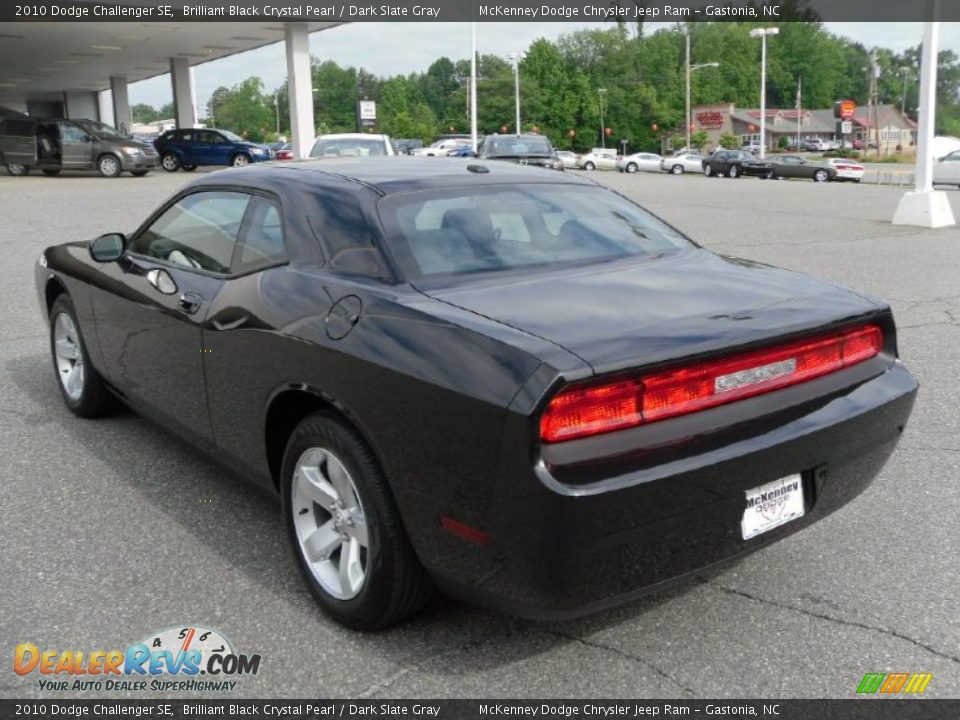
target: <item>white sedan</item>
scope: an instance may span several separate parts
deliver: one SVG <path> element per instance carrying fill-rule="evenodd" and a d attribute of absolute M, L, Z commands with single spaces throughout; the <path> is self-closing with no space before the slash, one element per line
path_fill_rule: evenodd
<path fill-rule="evenodd" d="M 831 158 L 825 162 L 834 168 L 837 172 L 834 180 L 841 181 L 850 180 L 856 183 L 860 183 L 865 173 L 865 168 L 857 162 L 849 159 L 839 158 Z"/>
<path fill-rule="evenodd" d="M 937 184 L 956 185 L 960 186 L 960 150 L 956 150 L 936 160 L 933 167 L 933 182 Z"/>
<path fill-rule="evenodd" d="M 663 158 L 660 165 L 660 169 L 665 172 L 669 172 L 675 175 L 680 175 L 686 172 L 697 173 L 703 173 L 703 157 L 698 153 L 691 152 Z"/>
<path fill-rule="evenodd" d="M 638 171 L 653 172 L 660 172 L 663 158 L 659 155 L 651 153 L 642 153 L 642 152 L 622 157 L 617 161 L 616 166 L 620 172 L 634 173 Z"/>
<path fill-rule="evenodd" d="M 574 169 L 578 168 L 579 156 L 575 153 L 571 151 L 562 150 L 557 152 L 557 157 L 562 161 L 564 169 Z"/>

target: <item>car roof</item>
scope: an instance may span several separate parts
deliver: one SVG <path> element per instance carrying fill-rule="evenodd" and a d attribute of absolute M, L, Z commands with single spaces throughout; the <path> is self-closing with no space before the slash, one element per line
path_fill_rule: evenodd
<path fill-rule="evenodd" d="M 369 139 L 382 140 L 388 137 L 384 134 L 354 133 L 333 133 L 331 134 L 324 134 L 317 137 L 316 140 L 331 139 Z"/>
<path fill-rule="evenodd" d="M 292 180 L 305 187 L 329 185 L 336 182 L 362 184 L 383 195 L 406 191 L 482 185 L 536 183 L 588 186 L 596 186 L 596 182 L 574 175 L 569 175 L 554 170 L 521 165 L 500 161 L 484 161 L 473 158 L 424 158 L 400 156 L 371 158 L 311 159 L 260 164 L 222 170 L 197 179 L 190 186 L 234 184 L 270 189 L 275 185 L 287 184 Z M 471 171 L 471 167 L 487 168 L 487 172 Z"/>

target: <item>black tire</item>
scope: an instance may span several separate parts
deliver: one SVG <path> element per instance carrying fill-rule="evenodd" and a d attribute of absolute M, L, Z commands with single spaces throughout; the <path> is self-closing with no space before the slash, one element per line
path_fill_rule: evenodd
<path fill-rule="evenodd" d="M 335 415 L 321 412 L 308 416 L 293 430 L 284 455 L 281 473 L 281 489 L 284 517 L 295 560 L 303 578 L 318 604 L 331 616 L 345 625 L 358 630 L 374 630 L 398 623 L 418 612 L 430 598 L 432 586 L 410 543 L 386 480 L 372 452 L 359 434 Z M 305 452 L 314 448 L 321 448 L 335 455 L 351 476 L 368 528 L 366 575 L 362 586 L 355 596 L 345 600 L 334 597 L 316 580 L 303 555 L 294 521 L 293 475 L 298 461 Z"/>
<path fill-rule="evenodd" d="M 196 170 L 198 166 L 196 165 L 181 165 L 182 169 L 187 172 L 192 172 Z"/>
<path fill-rule="evenodd" d="M 587 171 L 592 171 L 596 169 L 595 163 L 589 162 L 585 163 L 585 164 L 583 169 Z"/>
<path fill-rule="evenodd" d="M 736 165 L 731 165 L 728 172 L 728 177 L 731 179 L 736 179 L 740 177 L 740 168 Z"/>
<path fill-rule="evenodd" d="M 132 173 L 131 174 L 136 177 L 142 177 L 146 175 L 147 175 L 148 171 L 146 170 L 134 170 L 130 172 Z"/>
<path fill-rule="evenodd" d="M 98 157 L 97 164 L 97 168 L 101 176 L 107 178 L 114 178 L 119 176 L 122 171 L 122 166 L 121 161 L 112 154 L 107 153 Z"/>
<path fill-rule="evenodd" d="M 21 177 L 29 175 L 30 171 L 30 167 L 26 165 L 16 164 L 9 164 L 6 166 L 8 173 L 12 176 Z"/>
<path fill-rule="evenodd" d="M 629 173 L 635 173 L 638 171 L 638 167 L 636 163 L 631 162 L 627 164 L 626 168 L 626 172 Z"/>
<path fill-rule="evenodd" d="M 72 301 L 66 293 L 61 293 L 52 304 L 49 318 L 51 355 L 58 388 L 68 409 L 77 416 L 87 418 L 99 417 L 112 413 L 117 407 L 117 401 L 108 389 L 102 378 L 90 362 Z M 66 314 L 76 330 L 77 349 L 83 365 L 83 379 L 79 397 L 71 398 L 64 387 L 57 361 L 57 352 L 55 338 L 57 319 L 60 314 Z"/>
<path fill-rule="evenodd" d="M 249 165 L 251 162 L 251 157 L 246 153 L 240 152 L 231 157 L 230 165 L 236 167 L 241 167 Z"/>
<path fill-rule="evenodd" d="M 712 166 L 708 163 L 704 165 L 704 175 L 707 177 L 713 177 L 713 173 Z"/>
<path fill-rule="evenodd" d="M 769 180 L 776 179 L 776 177 L 774 171 L 771 169 L 762 177 L 765 179 L 771 179 Z"/>
<path fill-rule="evenodd" d="M 683 165 L 679 164 L 674 164 L 671 169 L 671 173 L 675 175 L 682 175 L 685 171 Z"/>
<path fill-rule="evenodd" d="M 49 168 L 47 169 L 42 169 L 41 171 L 44 175 L 49 176 L 55 176 L 59 175 L 61 171 L 60 169 Z"/>
<path fill-rule="evenodd" d="M 813 176 L 814 182 L 828 182 L 830 178 L 829 177 L 829 173 L 825 170 L 820 169 L 816 171 Z"/>
<path fill-rule="evenodd" d="M 165 153 L 161 158 L 161 167 L 168 172 L 175 172 L 182 167 L 180 160 L 175 153 Z"/>

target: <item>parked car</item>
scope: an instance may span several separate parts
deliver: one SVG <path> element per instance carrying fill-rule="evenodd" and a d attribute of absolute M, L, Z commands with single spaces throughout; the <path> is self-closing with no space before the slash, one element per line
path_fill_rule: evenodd
<path fill-rule="evenodd" d="M 361 157 L 392 156 L 396 153 L 389 136 L 381 134 L 353 133 L 343 133 L 339 134 L 328 134 L 317 137 L 308 156 L 314 158 Z"/>
<path fill-rule="evenodd" d="M 634 173 L 638 171 L 651 172 L 660 172 L 662 162 L 663 158 L 659 155 L 652 153 L 641 152 L 622 157 L 617 161 L 616 166 L 621 172 Z"/>
<path fill-rule="evenodd" d="M 578 166 L 578 161 L 579 157 L 575 152 L 564 150 L 557 151 L 557 157 L 562 162 L 564 169 L 576 169 Z"/>
<path fill-rule="evenodd" d="M 288 142 L 280 144 L 278 148 L 274 148 L 274 160 L 291 160 L 295 159 L 292 144 Z"/>
<path fill-rule="evenodd" d="M 578 157 L 578 167 L 584 170 L 590 171 L 598 169 L 603 170 L 616 170 L 618 157 L 616 150 L 611 148 L 594 148 L 589 152 Z"/>
<path fill-rule="evenodd" d="M 62 170 L 77 170 L 96 169 L 103 177 L 116 177 L 126 171 L 135 176 L 142 176 L 158 165 L 158 156 L 153 147 L 132 139 L 110 126 L 93 120 L 40 120 L 5 109 L 0 114 L 0 161 L 12 176 L 25 176 L 34 168 L 50 176 L 58 175 Z"/>
<path fill-rule="evenodd" d="M 182 187 L 129 236 L 116 233 L 47 247 L 33 269 L 40 308 L 47 319 L 55 381 L 66 407 L 81 418 L 104 415 L 121 400 L 279 497 L 295 561 L 316 601 L 332 616 L 354 628 L 379 628 L 413 615 L 425 604 L 433 586 L 473 602 L 532 617 L 565 617 L 624 602 L 665 582 L 761 548 L 831 514 L 863 492 L 890 456 L 910 416 L 918 384 L 897 356 L 897 333 L 890 307 L 878 299 L 797 273 L 711 253 L 624 197 L 585 178 L 503 163 L 374 158 L 366 162 L 316 161 L 297 173 L 275 164 L 217 172 Z M 114 453 L 137 453 L 137 440 L 120 434 L 111 440 Z M 216 516 L 223 525 L 235 512 L 227 505 Z M 857 519 L 834 514 L 834 524 Z"/>
<path fill-rule="evenodd" d="M 698 152 L 690 152 L 663 158 L 660 166 L 662 171 L 669 172 L 675 175 L 681 175 L 686 172 L 703 173 L 703 156 Z"/>
<path fill-rule="evenodd" d="M 841 158 L 832 158 L 825 161 L 836 174 L 830 180 L 861 182 L 865 172 L 865 167 L 855 160 Z"/>
<path fill-rule="evenodd" d="M 563 163 L 558 157 L 556 152 L 547 138 L 538 134 L 505 135 L 494 134 L 486 136 L 476 155 L 481 159 L 507 161 L 519 164 L 543 167 L 562 171 L 564 167 Z"/>
<path fill-rule="evenodd" d="M 227 130 L 221 129 L 174 129 L 161 134 L 154 144 L 160 157 L 160 163 L 164 170 L 174 173 L 178 170 L 193 171 L 199 166 L 242 166 L 271 159 L 272 153 L 268 146 L 249 141 Z"/>
<path fill-rule="evenodd" d="M 853 140 L 852 145 L 853 148 L 859 150 L 877 149 L 877 145 L 875 141 L 871 140 L 865 140 L 857 138 Z"/>
<path fill-rule="evenodd" d="M 800 156 L 792 155 L 781 155 L 767 160 L 770 168 L 766 177 L 780 179 L 799 178 L 812 180 L 816 182 L 827 182 L 837 178 L 838 170 L 828 161 L 824 163 L 814 163 Z"/>
<path fill-rule="evenodd" d="M 474 157 L 478 154 L 472 149 L 472 144 L 470 145 L 460 145 L 451 150 L 447 154 L 448 157 Z"/>
<path fill-rule="evenodd" d="M 822 152 L 829 149 L 829 144 L 825 140 L 818 138 L 806 138 L 801 141 L 801 147 L 805 150 L 811 152 Z"/>
<path fill-rule="evenodd" d="M 960 150 L 955 150 L 940 158 L 935 161 L 933 167 L 933 183 L 943 185 L 955 185 L 960 186 Z"/>
<path fill-rule="evenodd" d="M 472 147 L 472 140 L 468 138 L 447 138 L 438 140 L 433 143 L 429 146 L 424 148 L 417 148 L 410 151 L 410 155 L 422 157 L 440 157 L 447 156 L 452 150 L 462 147 Z"/>
<path fill-rule="evenodd" d="M 752 154 L 742 150 L 730 150 L 720 149 L 702 160 L 704 174 L 709 177 L 725 176 L 731 178 L 737 178 L 743 175 L 763 177 L 769 176 L 772 168 L 770 162 L 757 160 Z"/>

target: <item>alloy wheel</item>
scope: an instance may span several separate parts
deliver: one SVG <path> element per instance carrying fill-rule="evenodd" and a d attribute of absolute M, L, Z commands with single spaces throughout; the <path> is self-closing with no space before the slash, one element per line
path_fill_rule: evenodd
<path fill-rule="evenodd" d="M 106 177 L 114 177 L 120 173 L 120 167 L 118 161 L 113 156 L 105 156 L 100 160 L 99 169 L 101 174 Z"/>
<path fill-rule="evenodd" d="M 242 154 L 238 154 L 233 158 L 232 165 L 236 167 L 240 167 L 248 165 L 250 161 L 246 155 Z"/>
<path fill-rule="evenodd" d="M 299 550 L 314 578 L 327 593 L 339 600 L 348 600 L 357 596 L 363 588 L 367 575 L 367 564 L 369 556 L 369 540 L 366 516 L 353 479 L 342 461 L 332 452 L 324 448 L 310 448 L 301 455 L 294 470 L 291 509 Z"/>
<path fill-rule="evenodd" d="M 65 313 L 59 313 L 54 322 L 54 335 L 55 357 L 59 380 L 64 391 L 71 400 L 75 401 L 79 400 L 83 392 L 85 376 L 85 371 L 82 350 L 79 341 L 76 327 L 71 317 Z"/>
<path fill-rule="evenodd" d="M 162 157 L 161 164 L 165 171 L 171 172 L 176 171 L 181 166 L 175 155 L 167 154 Z"/>

